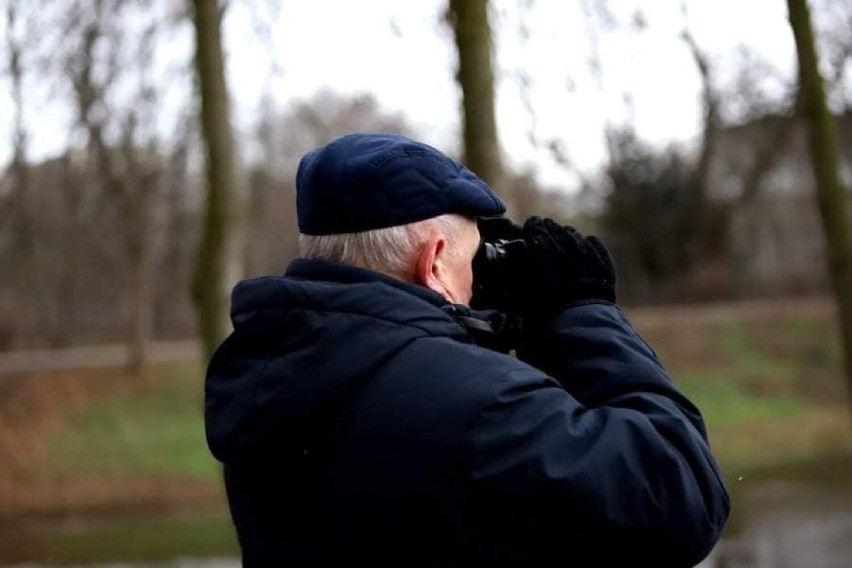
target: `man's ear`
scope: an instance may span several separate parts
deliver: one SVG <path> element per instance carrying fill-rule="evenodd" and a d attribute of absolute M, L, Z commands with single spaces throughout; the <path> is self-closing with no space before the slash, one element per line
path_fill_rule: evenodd
<path fill-rule="evenodd" d="M 448 301 L 452 301 L 448 291 L 442 280 L 444 268 L 441 258 L 445 252 L 446 242 L 445 238 L 441 235 L 435 235 L 427 241 L 422 248 L 417 260 L 415 275 L 415 282 L 436 292 L 444 296 Z"/>

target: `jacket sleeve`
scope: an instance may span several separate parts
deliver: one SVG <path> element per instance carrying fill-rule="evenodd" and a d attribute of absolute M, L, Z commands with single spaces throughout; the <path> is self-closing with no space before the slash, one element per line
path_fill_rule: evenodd
<path fill-rule="evenodd" d="M 718 539 L 729 512 L 729 498 L 708 445 L 702 419 L 697 409 L 677 390 L 652 351 L 635 332 L 617 307 L 606 305 L 586 305 L 563 311 L 533 350 L 519 354 L 536 367 L 520 366 L 497 380 L 489 400 L 482 407 L 470 432 L 473 460 L 471 474 L 477 497 L 495 508 L 491 519 L 502 530 L 541 543 L 570 542 L 574 555 L 598 562 L 627 562 L 631 565 L 692 566 L 706 556 Z"/>

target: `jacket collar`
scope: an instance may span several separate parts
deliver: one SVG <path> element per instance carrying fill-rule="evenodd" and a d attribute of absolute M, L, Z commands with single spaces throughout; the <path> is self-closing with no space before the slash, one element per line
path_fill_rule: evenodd
<path fill-rule="evenodd" d="M 284 275 L 293 278 L 307 280 L 316 280 L 348 284 L 371 282 L 378 282 L 415 296 L 440 308 L 447 305 L 452 305 L 443 296 L 425 287 L 400 281 L 387 275 L 374 271 L 319 259 L 296 258 L 290 262 Z"/>
<path fill-rule="evenodd" d="M 516 340 L 517 321 L 507 321 L 507 316 L 495 310 L 473 310 L 467 306 L 451 303 L 441 295 L 425 287 L 403 282 L 378 272 L 323 260 L 298 258 L 289 263 L 284 277 L 305 281 L 322 281 L 344 284 L 379 283 L 414 296 L 438 308 L 454 322 L 452 335 L 458 335 L 457 325 L 465 330 L 468 339 L 482 346 L 496 351 L 507 352 Z"/>

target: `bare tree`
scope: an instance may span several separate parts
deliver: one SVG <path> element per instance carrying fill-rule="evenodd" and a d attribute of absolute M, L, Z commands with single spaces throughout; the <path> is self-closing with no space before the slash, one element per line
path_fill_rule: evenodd
<path fill-rule="evenodd" d="M 257 117 L 254 137 L 258 147 L 257 160 L 249 165 L 249 193 L 246 230 L 247 248 L 247 274 L 256 275 L 280 272 L 288 261 L 298 254 L 294 180 L 299 160 L 305 152 L 336 137 L 350 132 L 365 131 L 394 132 L 411 136 L 412 131 L 401 114 L 386 112 L 371 94 L 348 97 L 324 89 L 306 100 L 297 101 L 280 111 L 268 102 L 262 106 Z"/>
<path fill-rule="evenodd" d="M 242 200 L 237 161 L 234 145 L 221 35 L 221 25 L 225 7 L 216 0 L 193 0 L 196 47 L 195 62 L 201 101 L 201 124 L 206 151 L 207 197 L 199 252 L 192 287 L 199 318 L 199 327 L 204 355 L 208 357 L 230 329 L 227 306 L 231 288 L 243 273 L 243 251 L 241 231 Z"/>
<path fill-rule="evenodd" d="M 14 108 L 14 125 L 12 131 L 12 159 L 8 171 L 10 188 L 9 195 L 0 211 L 0 226 L 6 225 L 15 238 L 14 246 L 15 256 L 13 260 L 16 292 L 20 298 L 26 297 L 30 300 L 31 292 L 37 284 L 35 273 L 35 236 L 29 173 L 26 154 L 28 139 L 25 119 L 24 92 L 23 86 L 25 70 L 23 61 L 26 49 L 25 39 L 27 35 L 25 16 L 22 12 L 25 4 L 19 0 L 7 0 L 6 9 L 6 43 L 8 59 L 8 71 L 12 86 L 11 92 Z"/>
<path fill-rule="evenodd" d="M 716 142 L 720 125 L 720 98 L 717 90 L 714 85 L 709 57 L 700 49 L 688 27 L 682 33 L 682 37 L 689 49 L 701 78 L 702 86 L 703 126 L 697 164 L 693 171 L 690 187 L 694 193 L 694 201 L 697 212 L 705 212 L 707 208 L 708 194 L 708 183 L 710 167 L 716 148 Z"/>
<path fill-rule="evenodd" d="M 821 75 L 819 69 L 819 59 L 812 29 L 810 12 L 806 0 L 788 0 L 789 19 L 795 37 L 799 66 L 799 78 L 803 102 L 802 111 L 809 125 L 809 143 L 814 177 L 816 181 L 818 204 L 823 226 L 829 269 L 837 304 L 845 359 L 845 367 L 850 406 L 852 412 L 852 244 L 850 240 L 850 226 L 847 210 L 847 199 L 839 176 L 839 146 L 834 119 L 828 108 Z"/>
<path fill-rule="evenodd" d="M 462 161 L 490 185 L 500 191 L 503 171 L 495 113 L 494 76 L 493 64 L 492 31 L 488 16 L 489 0 L 449 0 L 447 17 L 453 29 L 459 60 L 457 79 L 462 91 L 463 131 L 464 148 Z"/>
<path fill-rule="evenodd" d="M 125 271 L 125 308 L 128 315 L 127 335 L 129 351 L 129 370 L 135 374 L 144 371 L 148 357 L 148 348 L 153 332 L 153 233 L 151 225 L 152 197 L 159 185 L 159 149 L 155 134 L 149 134 L 147 143 L 143 142 L 140 125 L 155 122 L 157 97 L 149 76 L 153 61 L 153 51 L 159 22 L 149 20 L 138 37 L 133 36 L 134 61 L 128 62 L 121 58 L 129 34 L 121 26 L 127 24 L 126 9 L 131 5 L 114 0 L 93 0 L 90 5 L 80 4 L 70 13 L 68 35 L 79 38 L 78 48 L 68 51 L 65 68 L 73 87 L 77 109 L 78 122 L 88 134 L 88 149 L 106 196 L 118 204 L 122 221 Z M 122 78 L 132 70 L 138 76 L 138 87 L 125 109 L 110 107 L 108 100 Z M 118 132 L 117 137 L 110 141 L 109 130 Z M 144 9 L 147 3 L 142 0 L 136 4 Z M 100 74 L 96 69 L 106 70 Z"/>
<path fill-rule="evenodd" d="M 624 285 L 636 284 L 637 290 L 660 291 L 669 301 L 707 299 L 739 292 L 735 288 L 740 281 L 734 266 L 734 221 L 741 222 L 749 206 L 767 186 L 767 180 L 791 145 L 796 131 L 792 116 L 796 103 L 796 88 L 782 80 L 783 98 L 774 93 L 771 97 L 758 86 L 768 78 L 774 79 L 777 87 L 780 75 L 745 47 L 741 47 L 736 97 L 731 97 L 721 84 L 714 61 L 696 40 L 687 24 L 680 35 L 691 56 L 701 82 L 702 126 L 695 150 L 689 154 L 683 149 L 656 150 L 641 141 L 631 127 L 609 128 L 607 136 L 610 160 L 606 170 L 608 186 L 603 223 L 611 233 L 622 263 L 631 266 Z M 640 291 L 634 299 L 653 300 Z M 748 136 L 734 136 L 740 130 L 748 130 Z M 652 223 L 642 222 L 642 217 L 653 219 Z M 682 7 L 686 20 L 686 5 L 683 1 Z M 733 116 L 744 124 L 734 124 Z"/>
<path fill-rule="evenodd" d="M 848 75 L 849 67 L 848 63 L 852 57 L 852 35 L 850 31 L 852 27 L 852 4 L 846 1 L 828 0 L 815 0 L 812 9 L 815 27 L 819 30 L 817 44 L 821 55 L 820 59 L 828 63 L 828 69 L 824 78 L 828 102 L 834 102 L 839 108 L 852 109 L 852 91 L 849 84 L 850 79 Z"/>

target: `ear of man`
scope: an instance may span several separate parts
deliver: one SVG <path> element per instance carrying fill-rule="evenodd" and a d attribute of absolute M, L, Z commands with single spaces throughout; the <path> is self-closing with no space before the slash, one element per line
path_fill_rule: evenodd
<path fill-rule="evenodd" d="M 447 266 L 445 261 L 448 251 L 446 238 L 442 234 L 437 234 L 429 239 L 423 246 L 417 259 L 415 275 L 416 283 L 426 287 L 442 295 L 449 301 L 455 303 L 457 302 L 449 288 L 445 283 Z"/>

